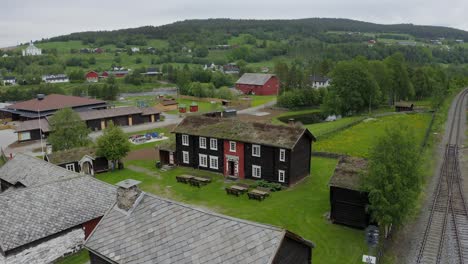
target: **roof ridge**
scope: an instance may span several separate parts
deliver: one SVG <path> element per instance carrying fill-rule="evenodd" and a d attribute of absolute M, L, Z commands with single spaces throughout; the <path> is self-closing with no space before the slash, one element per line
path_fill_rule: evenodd
<path fill-rule="evenodd" d="M 275 231 L 285 231 L 286 229 L 284 228 L 271 225 L 267 224 L 254 222 L 249 220 L 242 219 L 222 214 L 209 210 L 210 209 L 207 210 L 177 201 L 173 200 L 150 193 L 144 192 L 142 194 L 147 195 L 156 199 L 170 203 L 190 209 L 198 211 L 207 214 L 225 219 L 243 223 L 260 227 L 264 227 Z"/>

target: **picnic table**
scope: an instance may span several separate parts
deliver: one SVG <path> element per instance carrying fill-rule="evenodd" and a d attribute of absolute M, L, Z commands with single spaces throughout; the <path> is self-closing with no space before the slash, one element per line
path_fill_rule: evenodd
<path fill-rule="evenodd" d="M 211 182 L 211 180 L 210 178 L 198 177 L 191 177 L 189 181 L 190 185 L 198 187 L 200 187 L 207 184 Z"/>
<path fill-rule="evenodd" d="M 248 195 L 249 199 L 255 199 L 260 201 L 264 200 L 268 195 L 269 197 L 269 192 L 265 190 L 254 189 L 249 192 L 248 191 Z"/>
<path fill-rule="evenodd" d="M 192 178 L 194 178 L 194 176 L 190 175 L 178 175 L 180 176 L 176 176 L 177 183 L 178 182 L 185 183 L 189 183 Z"/>
<path fill-rule="evenodd" d="M 233 185 L 229 187 L 226 187 L 226 192 L 229 196 L 229 194 L 233 195 L 238 196 L 241 194 L 245 193 L 248 189 L 248 187 L 237 185 Z"/>

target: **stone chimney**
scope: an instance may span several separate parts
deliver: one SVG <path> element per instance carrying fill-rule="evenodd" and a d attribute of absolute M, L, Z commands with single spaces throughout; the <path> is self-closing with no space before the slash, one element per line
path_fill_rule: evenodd
<path fill-rule="evenodd" d="M 142 182 L 138 181 L 132 179 L 128 179 L 115 184 L 118 186 L 117 193 L 117 207 L 123 210 L 128 211 L 133 207 L 135 202 L 141 193 L 141 190 L 136 186 Z"/>
<path fill-rule="evenodd" d="M 288 125 L 291 126 L 295 126 L 295 119 L 294 118 L 290 118 L 289 120 L 288 118 Z"/>
<path fill-rule="evenodd" d="M 46 97 L 45 96 L 44 94 L 37 94 L 37 100 L 41 101 L 42 100 Z"/>

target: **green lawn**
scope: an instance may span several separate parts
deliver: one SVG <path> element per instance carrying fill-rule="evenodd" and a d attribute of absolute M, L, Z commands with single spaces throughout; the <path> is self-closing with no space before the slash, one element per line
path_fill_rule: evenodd
<path fill-rule="evenodd" d="M 274 100 L 276 100 L 277 96 L 275 95 L 266 95 L 262 96 L 258 95 L 251 95 L 247 97 L 250 97 L 252 101 L 251 102 L 251 106 L 253 107 L 258 106 L 264 104 L 265 104 Z"/>
<path fill-rule="evenodd" d="M 196 205 L 232 216 L 282 227 L 294 232 L 314 242 L 316 247 L 313 252 L 314 263 L 360 263 L 362 253 L 366 251 L 363 231 L 329 223 L 324 216 L 329 210 L 329 190 L 327 185 L 335 167 L 337 161 L 333 159 L 316 158 L 312 159 L 312 175 L 299 185 L 284 191 L 273 193 L 269 198 L 262 202 L 248 200 L 247 196 L 235 197 L 226 195 L 224 189 L 225 184 L 222 176 L 202 171 L 179 167 L 167 172 L 163 173 L 155 169 L 152 161 L 129 161 L 126 165 L 136 165 L 157 172 L 161 176 L 149 175 L 127 169 L 120 171 L 98 174 L 98 178 L 109 183 L 114 184 L 124 179 L 131 178 L 142 181 L 140 187 L 145 191 L 183 202 Z M 212 183 L 199 189 L 188 185 L 176 182 L 175 176 L 185 173 L 195 175 L 208 175 L 214 178 Z"/>
<path fill-rule="evenodd" d="M 364 119 L 364 117 L 360 116 L 354 116 L 350 117 L 346 117 L 332 122 L 325 122 L 307 125 L 304 126 L 309 129 L 315 137 L 319 138 L 323 136 L 327 135 L 341 129 L 354 123 Z"/>
<path fill-rule="evenodd" d="M 386 127 L 396 127 L 400 124 L 413 128 L 417 131 L 415 136 L 418 142 L 422 142 L 423 139 L 431 118 L 431 114 L 400 114 L 373 119 L 368 119 L 350 128 L 329 136 L 316 142 L 313 147 L 315 151 L 322 151 L 347 154 L 353 156 L 368 157 L 369 150 L 377 141 L 379 137 L 383 135 Z"/>
<path fill-rule="evenodd" d="M 88 262 L 89 260 L 88 250 L 84 249 L 72 255 L 66 257 L 54 263 L 57 264 L 84 264 Z"/>

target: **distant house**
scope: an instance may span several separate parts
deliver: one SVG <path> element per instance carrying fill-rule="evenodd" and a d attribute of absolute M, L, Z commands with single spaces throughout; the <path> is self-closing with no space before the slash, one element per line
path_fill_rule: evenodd
<path fill-rule="evenodd" d="M 174 130 L 176 141 L 176 159 L 178 165 L 216 172 L 224 174 L 227 178 L 261 180 L 278 183 L 288 186 L 298 182 L 310 174 L 311 145 L 315 138 L 308 129 L 290 126 L 284 126 L 252 122 L 242 121 L 235 117 L 229 118 L 223 118 L 199 116 L 187 116 Z"/>
<path fill-rule="evenodd" d="M 108 76 L 111 75 L 112 75 L 116 77 L 116 78 L 120 78 L 124 77 L 129 74 L 129 70 L 114 70 L 112 71 L 107 71 L 103 72 L 101 76 L 104 78 L 110 77 Z"/>
<path fill-rule="evenodd" d="M 312 264 L 312 253 L 313 243 L 285 229 L 235 218 L 200 209 L 156 196 L 139 190 L 137 186 L 140 182 L 133 180 L 125 180 L 117 184 L 117 201 L 105 215 L 85 243 L 85 247 L 89 252 L 91 264 L 110 264 L 159 263 L 208 263 L 212 264 L 233 263 L 266 264 L 271 263 L 284 264 L 288 263 L 303 264 Z"/>
<path fill-rule="evenodd" d="M 91 53 L 92 50 L 88 48 L 81 48 L 80 51 L 80 53 L 85 54 Z"/>
<path fill-rule="evenodd" d="M 0 195 L 0 207 L 3 212 L 0 218 L 0 263 L 54 263 L 57 259 L 80 250 L 85 240 L 90 234 L 104 214 L 115 201 L 116 189 L 112 186 L 86 175 L 82 175 L 68 171 L 52 164 L 42 161 L 47 166 L 57 167 L 49 173 L 65 174 L 70 173 L 73 177 L 12 191 L 6 191 Z M 40 166 L 32 166 L 27 162 L 15 168 L 18 173 L 41 171 L 45 169 Z"/>
<path fill-rule="evenodd" d="M 47 83 L 64 83 L 69 82 L 69 79 L 67 75 L 63 74 L 60 74 L 56 75 L 44 75 L 42 76 L 42 80 Z"/>
<path fill-rule="evenodd" d="M 90 175 L 94 175 L 96 173 L 104 172 L 109 170 L 109 164 L 108 160 L 104 157 L 97 156 L 95 148 L 85 147 L 73 149 L 54 152 L 45 156 L 45 160 L 49 162 L 74 172 Z"/>
<path fill-rule="evenodd" d="M 276 95 L 279 93 L 280 85 L 279 80 L 277 76 L 272 74 L 247 73 L 246 73 L 236 82 L 236 88 L 245 94 L 266 95 Z"/>
<path fill-rule="evenodd" d="M 224 67 L 222 68 L 224 73 L 227 74 L 238 74 L 240 73 L 240 69 L 237 65 L 233 63 L 230 63 L 222 66 Z"/>
<path fill-rule="evenodd" d="M 396 43 L 403 46 L 416 46 L 417 44 L 416 42 L 412 41 L 400 41 Z"/>
<path fill-rule="evenodd" d="M 100 54 L 104 52 L 101 48 L 96 48 L 92 51 L 95 53 Z"/>
<path fill-rule="evenodd" d="M 342 157 L 335 169 L 334 173 L 329 182 L 330 192 L 330 203 L 331 207 L 330 218 L 333 223 L 345 225 L 358 228 L 364 228 L 368 226 L 370 221 L 370 213 L 368 209 L 369 202 L 368 197 L 368 193 L 364 191 L 361 186 L 361 180 L 362 174 L 366 172 L 368 163 L 365 159 L 352 157 Z"/>
<path fill-rule="evenodd" d="M 165 98 L 157 104 L 156 107 L 158 109 L 161 111 L 168 111 L 177 110 L 178 108 L 178 103 L 175 99 L 171 98 Z"/>
<path fill-rule="evenodd" d="M 310 81 L 313 88 L 317 88 L 328 87 L 330 84 L 330 78 L 329 78 L 325 76 L 315 75 L 311 75 L 310 77 Z"/>
<path fill-rule="evenodd" d="M 32 187 L 70 178 L 78 176 L 76 174 L 54 165 L 46 162 L 38 158 L 27 155 L 18 152 L 13 159 L 7 161 L 0 169 L 0 194 L 8 189 L 9 191 L 17 189 Z"/>
<path fill-rule="evenodd" d="M 16 77 L 12 76 L 4 76 L 2 82 L 3 80 L 3 85 L 15 85 L 17 80 L 16 81 Z"/>
<path fill-rule="evenodd" d="M 137 47 L 132 47 L 131 50 L 133 53 L 139 52 L 141 50 Z"/>
<path fill-rule="evenodd" d="M 155 76 L 163 74 L 160 72 L 155 68 L 147 68 L 146 72 L 141 74 L 144 74 L 142 75 L 151 76 Z"/>
<path fill-rule="evenodd" d="M 407 102 L 400 101 L 395 103 L 395 111 L 398 112 L 409 111 L 413 111 L 414 107 L 414 104 Z"/>
<path fill-rule="evenodd" d="M 98 82 L 99 80 L 99 75 L 98 73 L 94 71 L 89 71 L 91 72 L 88 72 L 85 76 L 87 82 Z"/>
<path fill-rule="evenodd" d="M 37 56 L 42 55 L 42 51 L 41 49 L 36 47 L 31 41 L 29 45 L 26 49 L 22 50 L 22 55 L 25 56 Z"/>

